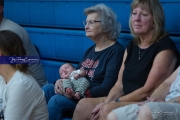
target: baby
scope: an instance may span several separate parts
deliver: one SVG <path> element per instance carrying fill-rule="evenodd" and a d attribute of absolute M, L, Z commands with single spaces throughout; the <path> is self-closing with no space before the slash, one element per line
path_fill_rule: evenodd
<path fill-rule="evenodd" d="M 86 90 L 89 86 L 89 81 L 85 78 L 86 76 L 86 72 L 84 70 L 80 69 L 76 70 L 70 63 L 66 63 L 62 65 L 59 70 L 60 76 L 62 80 L 63 78 L 62 86 L 63 84 L 63 95 L 67 97 L 68 98 L 72 99 L 72 98 L 76 99 L 80 99 L 83 95 Z"/>

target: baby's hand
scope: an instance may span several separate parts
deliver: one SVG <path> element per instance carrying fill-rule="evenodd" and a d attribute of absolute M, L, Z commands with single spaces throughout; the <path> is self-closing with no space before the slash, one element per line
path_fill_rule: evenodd
<path fill-rule="evenodd" d="M 73 77 L 75 78 L 73 79 L 77 79 L 81 76 L 79 74 L 75 74 Z"/>
<path fill-rule="evenodd" d="M 55 92 L 55 94 L 62 94 L 63 92 L 63 88 L 62 83 L 63 79 L 58 79 L 55 84 L 54 90 Z"/>
<path fill-rule="evenodd" d="M 80 70 L 83 71 L 84 71 L 84 67 L 81 67 Z"/>
<path fill-rule="evenodd" d="M 74 96 L 75 99 L 80 99 L 81 94 L 78 92 L 76 92 Z"/>

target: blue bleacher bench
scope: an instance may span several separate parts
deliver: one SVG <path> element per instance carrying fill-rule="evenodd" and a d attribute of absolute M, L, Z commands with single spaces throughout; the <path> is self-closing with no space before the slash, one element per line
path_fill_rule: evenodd
<path fill-rule="evenodd" d="M 39 26 L 50 27 L 70 28 L 74 28 L 83 29 L 84 27 L 82 21 L 86 19 L 86 16 L 84 16 L 83 11 L 86 8 L 95 4 L 99 3 L 103 3 L 107 5 L 113 9 L 116 13 L 118 17 L 118 21 L 122 24 L 122 30 L 125 31 L 129 31 L 129 27 L 128 23 L 130 12 L 130 4 L 133 0 L 5 0 L 5 13 L 6 17 L 22 25 L 36 26 L 41 27 Z M 180 0 L 159 0 L 162 4 L 165 14 L 166 20 L 166 24 L 165 26 L 167 31 L 174 34 L 179 34 L 180 28 L 180 24 L 176 21 L 180 21 Z"/>

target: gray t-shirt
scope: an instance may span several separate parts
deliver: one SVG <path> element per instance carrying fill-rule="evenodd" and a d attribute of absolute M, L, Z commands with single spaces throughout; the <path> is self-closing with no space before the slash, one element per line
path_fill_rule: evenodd
<path fill-rule="evenodd" d="M 15 33 L 22 39 L 24 47 L 26 51 L 26 55 L 29 56 L 39 56 L 39 55 L 36 50 L 34 46 L 30 40 L 30 38 L 28 34 L 24 28 L 23 28 L 19 25 L 14 22 L 9 20 L 10 19 L 3 18 L 0 24 L 0 31 L 3 30 L 9 30 Z M 38 83 L 41 87 L 45 84 L 47 83 L 47 79 L 46 79 L 43 67 L 41 63 L 39 64 L 30 64 L 28 65 L 28 69 L 30 73 L 37 81 Z"/>

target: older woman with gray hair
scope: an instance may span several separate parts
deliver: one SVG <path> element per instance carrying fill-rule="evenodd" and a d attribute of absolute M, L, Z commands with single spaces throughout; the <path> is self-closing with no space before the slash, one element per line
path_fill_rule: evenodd
<path fill-rule="evenodd" d="M 103 4 L 99 4 L 91 7 L 86 8 L 84 12 L 87 17 L 85 21 L 83 22 L 85 27 L 86 36 L 90 38 L 95 44 L 88 49 L 85 53 L 82 59 L 76 69 L 84 69 L 87 74 L 87 79 L 90 83 L 90 87 L 85 93 L 85 97 L 100 97 L 107 96 L 110 90 L 115 83 L 118 77 L 118 73 L 121 65 L 124 52 L 124 48 L 117 40 L 120 34 L 120 24 L 117 22 L 116 15 L 110 8 Z M 55 84 L 48 84 L 43 87 L 45 93 L 46 99 L 48 106 L 49 116 L 49 120 L 62 120 L 64 116 L 68 114 L 72 116 L 71 114 L 74 110 L 78 101 L 79 100 L 73 99 L 69 99 L 62 95 L 62 79 L 58 79 Z M 67 70 L 62 72 L 67 73 Z"/>
<path fill-rule="evenodd" d="M 172 73 L 175 68 L 177 68 L 178 62 L 178 52 L 174 43 L 169 37 L 169 35 L 165 32 L 164 27 L 164 15 L 162 7 L 158 0 L 133 0 L 131 6 L 131 10 L 129 24 L 131 32 L 134 37 L 134 40 L 130 41 L 126 48 L 124 56 L 122 65 L 120 69 L 118 79 L 116 83 L 110 91 L 107 97 L 95 98 L 85 98 L 79 101 L 77 105 L 73 116 L 73 120 L 105 120 L 109 112 L 116 108 L 129 104 L 133 102 L 137 102 L 142 101 L 149 97 L 154 90 Z M 129 117 L 130 113 L 125 111 L 124 113 Z M 117 116 L 118 114 L 120 119 L 121 117 L 117 111 Z"/>

